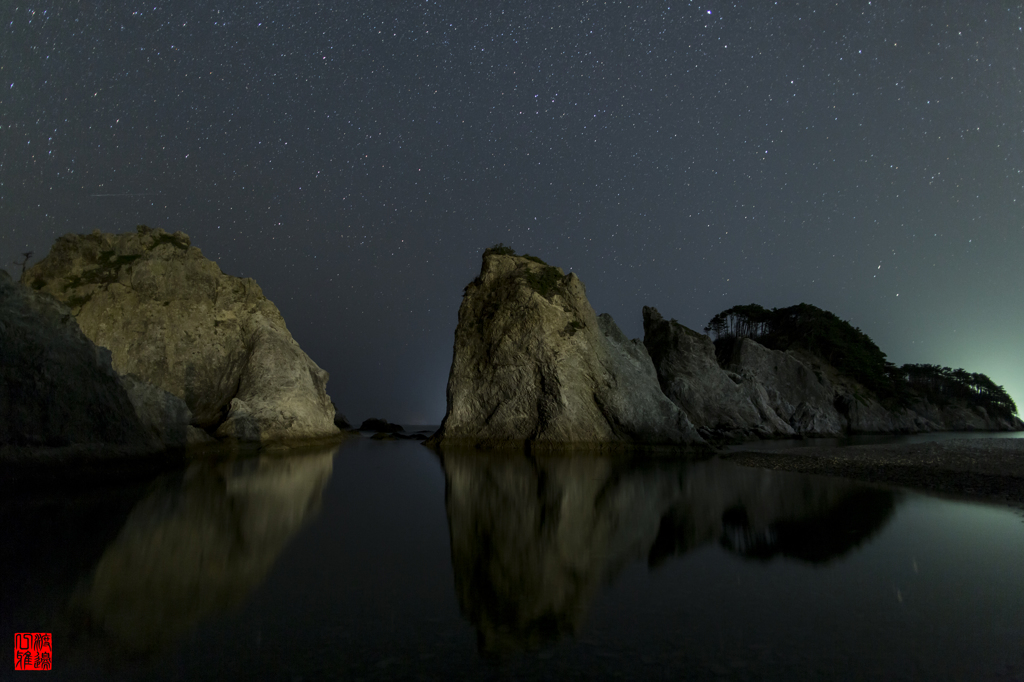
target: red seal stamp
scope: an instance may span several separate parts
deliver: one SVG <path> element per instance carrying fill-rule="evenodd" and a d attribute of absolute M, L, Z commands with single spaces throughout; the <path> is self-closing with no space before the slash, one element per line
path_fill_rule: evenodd
<path fill-rule="evenodd" d="M 14 656 L 15 670 L 50 670 L 52 666 L 52 638 L 51 633 L 15 633 Z"/>

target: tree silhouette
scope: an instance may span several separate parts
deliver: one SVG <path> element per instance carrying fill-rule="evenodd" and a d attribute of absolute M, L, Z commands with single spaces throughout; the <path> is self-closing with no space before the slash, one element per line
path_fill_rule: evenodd
<path fill-rule="evenodd" d="M 21 275 L 23 278 L 26 268 L 27 264 L 32 257 L 35 252 L 29 251 L 22 253 L 22 259 L 19 261 L 14 261 L 14 264 L 21 266 Z"/>

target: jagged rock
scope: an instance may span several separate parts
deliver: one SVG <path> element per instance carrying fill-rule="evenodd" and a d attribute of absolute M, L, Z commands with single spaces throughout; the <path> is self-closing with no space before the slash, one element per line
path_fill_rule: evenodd
<path fill-rule="evenodd" d="M 644 328 L 644 344 L 653 362 L 662 391 L 686 413 L 692 423 L 707 436 L 734 439 L 746 437 L 765 437 L 794 434 L 794 429 L 779 417 L 771 406 L 765 389 L 759 382 L 748 380 L 738 374 L 723 370 L 716 361 L 714 344 L 709 337 L 685 327 L 674 320 L 666 321 L 655 308 L 645 306 L 643 310 Z"/>
<path fill-rule="evenodd" d="M 136 233 L 117 235 L 94 232 L 89 235 L 66 235 L 57 240 L 48 256 L 25 273 L 24 282 L 69 304 L 85 334 L 98 345 L 111 349 L 114 369 L 123 374 L 133 374 L 185 401 L 193 416 L 193 425 L 224 437 L 262 441 L 333 436 L 340 433 L 334 423 L 335 412 L 324 389 L 329 376 L 305 354 L 291 336 L 280 313 L 252 279 L 227 276 L 180 232 L 173 234 L 140 226 Z"/>
<path fill-rule="evenodd" d="M 581 280 L 537 259 L 486 251 L 479 278 L 467 286 L 460 309 L 447 392 L 447 411 L 441 428 L 427 443 L 495 446 L 529 442 L 536 444 L 608 444 L 613 443 L 704 444 L 684 414 L 661 393 L 650 357 L 640 342 L 627 340 L 608 315 L 599 320 L 587 300 Z"/>
<path fill-rule="evenodd" d="M 716 441 L 760 437 L 777 437 L 797 434 L 805 436 L 835 436 L 843 434 L 886 434 L 960 430 L 1019 430 L 1024 424 L 1019 418 L 1008 419 L 990 415 L 984 410 L 954 400 L 941 408 L 919 399 L 911 408 L 884 406 L 873 393 L 814 354 L 796 350 L 781 351 L 770 349 L 749 338 L 738 338 L 724 350 L 724 369 L 720 367 L 712 340 L 672 320 L 667 322 L 654 308 L 644 307 L 645 343 L 657 370 L 659 382 L 666 395 L 683 410 L 703 435 Z"/>
<path fill-rule="evenodd" d="M 64 447 L 82 444 L 113 444 L 136 448 L 151 448 L 155 446 L 135 410 L 129 395 L 111 364 L 110 351 L 98 347 L 83 334 L 70 310 L 54 298 L 36 293 L 12 281 L 8 273 L 0 269 L 0 447 Z"/>
<path fill-rule="evenodd" d="M 845 432 L 846 426 L 835 406 L 835 391 L 830 382 L 821 375 L 821 371 L 792 352 L 771 350 L 748 338 L 742 338 L 735 343 L 726 367 L 746 379 L 755 381 L 765 388 L 768 399 L 768 403 L 777 415 L 798 433 L 813 436 L 836 436 Z"/>

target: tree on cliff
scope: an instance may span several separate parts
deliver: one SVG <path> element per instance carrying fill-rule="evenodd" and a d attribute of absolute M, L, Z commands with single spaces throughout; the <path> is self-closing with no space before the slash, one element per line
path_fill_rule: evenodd
<path fill-rule="evenodd" d="M 734 343 L 741 338 L 750 338 L 771 349 L 780 350 L 801 349 L 822 358 L 842 373 L 859 382 L 890 406 L 907 406 L 917 397 L 941 406 L 957 399 L 973 406 L 983 407 L 990 415 L 1008 418 L 1017 413 L 1017 407 L 1005 390 L 983 374 L 931 365 L 905 365 L 899 368 L 886 360 L 886 355 L 864 332 L 833 314 L 809 304 L 802 303 L 791 307 L 767 309 L 757 304 L 735 306 L 714 316 L 704 329 L 714 341 L 720 362 L 728 358 Z"/>
<path fill-rule="evenodd" d="M 962 369 L 953 369 L 926 364 L 906 364 L 899 369 L 901 376 L 916 393 L 934 404 L 942 406 L 953 400 L 960 400 L 985 408 L 989 414 L 1008 418 L 1017 413 L 1017 407 L 1012 399 L 1002 386 L 997 385 L 985 374 L 968 372 Z"/>
<path fill-rule="evenodd" d="M 740 338 L 750 338 L 769 348 L 780 350 L 801 349 L 817 355 L 845 374 L 852 377 L 881 397 L 893 397 L 894 393 L 890 371 L 891 366 L 886 361 L 886 356 L 866 334 L 830 312 L 805 303 L 789 307 L 768 309 L 756 304 L 735 306 L 714 316 L 704 329 L 714 340 L 720 359 L 727 357 L 734 341 Z"/>

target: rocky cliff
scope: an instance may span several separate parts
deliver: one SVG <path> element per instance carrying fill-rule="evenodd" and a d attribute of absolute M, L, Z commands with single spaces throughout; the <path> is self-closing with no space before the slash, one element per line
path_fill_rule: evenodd
<path fill-rule="evenodd" d="M 951 403 L 941 408 L 920 399 L 908 408 L 889 409 L 870 391 L 810 352 L 772 350 L 747 337 L 735 340 L 721 365 L 711 338 L 661 316 L 656 309 L 644 307 L 645 344 L 654 363 L 661 388 L 705 436 L 716 441 L 800 435 L 816 437 L 879 433 L 889 434 L 960 430 L 1012 430 L 1022 428 L 1023 424 L 987 414 L 983 408 Z"/>
<path fill-rule="evenodd" d="M 447 412 L 439 432 L 427 443 L 490 446 L 514 444 L 601 444 L 624 443 L 689 445 L 704 442 L 683 413 L 660 390 L 652 363 L 643 344 L 626 338 L 608 315 L 597 316 L 587 300 L 582 282 L 573 274 L 567 275 L 535 258 L 512 255 L 508 249 L 489 249 L 484 255 L 480 276 L 466 287 L 455 334 L 454 355 L 447 390 Z"/>
<path fill-rule="evenodd" d="M 697 428 L 708 438 L 749 438 L 793 435 L 797 432 L 777 412 L 771 402 L 768 391 L 760 382 L 722 369 L 716 359 L 714 345 L 708 337 L 671 320 L 665 320 L 655 308 L 643 307 L 644 343 L 652 359 L 663 392 L 684 411 Z"/>
<path fill-rule="evenodd" d="M 305 354 L 291 336 L 280 313 L 252 279 L 227 276 L 180 232 L 172 234 L 139 226 L 136 233 L 114 235 L 97 232 L 87 235 L 66 235 L 57 240 L 47 257 L 26 272 L 23 281 L 34 289 L 47 293 L 69 305 L 83 332 L 96 344 L 110 350 L 115 371 L 131 374 L 184 400 L 192 414 L 192 423 L 220 437 L 257 441 L 337 436 L 332 403 L 325 390 L 328 375 Z"/>
<path fill-rule="evenodd" d="M 43 447 L 56 453 L 71 449 L 94 446 L 118 446 L 130 450 L 149 450 L 182 446 L 202 439 L 188 427 L 192 415 L 183 401 L 134 377 L 120 376 L 112 367 L 110 351 L 93 343 L 82 331 L 70 309 L 56 299 L 13 282 L 7 272 L 0 270 L 0 447 L 33 450 Z"/>

